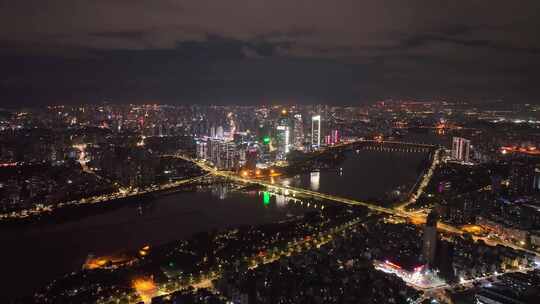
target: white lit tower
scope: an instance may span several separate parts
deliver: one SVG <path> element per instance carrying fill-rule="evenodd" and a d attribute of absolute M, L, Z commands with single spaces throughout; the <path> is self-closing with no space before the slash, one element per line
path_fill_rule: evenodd
<path fill-rule="evenodd" d="M 311 143 L 312 147 L 317 149 L 320 148 L 321 142 L 321 116 L 319 115 L 315 115 L 317 116 L 312 116 L 312 120 L 311 139 Z"/>
<path fill-rule="evenodd" d="M 458 137 L 453 137 L 452 150 L 452 158 L 463 162 L 469 162 L 470 158 L 470 140 L 464 138 Z"/>
<path fill-rule="evenodd" d="M 294 115 L 293 136 L 293 143 L 296 149 L 302 149 L 304 141 L 304 127 L 302 115 L 298 113 Z"/>
<path fill-rule="evenodd" d="M 276 130 L 277 148 L 282 157 L 289 153 L 291 146 L 291 142 L 292 130 L 289 118 L 285 114 L 278 119 Z"/>

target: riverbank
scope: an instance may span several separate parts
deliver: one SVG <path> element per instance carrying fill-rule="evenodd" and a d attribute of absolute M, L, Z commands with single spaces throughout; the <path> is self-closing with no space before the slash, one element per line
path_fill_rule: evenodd
<path fill-rule="evenodd" d="M 317 169 L 313 171 L 309 170 L 292 176 L 288 175 L 272 179 L 276 184 L 296 188 L 300 188 L 355 200 L 366 201 L 386 207 L 392 207 L 397 203 L 407 199 L 414 186 L 430 164 L 429 154 L 422 152 L 378 151 L 365 149 L 367 150 L 342 151 L 342 160 L 330 168 Z"/>
<path fill-rule="evenodd" d="M 98 269 L 78 272 L 66 276 L 42 291 L 37 299 L 46 299 L 50 302 L 94 302 L 100 298 L 110 298 L 137 303 L 142 295 L 136 283 L 142 280 L 156 286 L 156 293 L 152 293 L 151 297 L 164 292 L 172 292 L 217 276 L 228 269 L 240 267 L 252 268 L 274 260 L 278 257 L 328 242 L 332 238 L 329 233 L 337 233 L 358 223 L 366 214 L 366 209 L 337 206 L 305 215 L 305 217 L 290 221 L 238 227 L 217 231 L 216 230 L 195 234 L 187 240 L 171 242 L 160 246 L 148 246 L 137 262 L 129 266 L 105 271 Z M 69 290 L 85 290 L 85 293 L 65 293 Z M 100 288 L 102 282 L 107 282 L 107 288 Z"/>
<path fill-rule="evenodd" d="M 76 201 L 62 202 L 52 205 L 44 206 L 36 203 L 34 208 L 21 210 L 20 211 L 0 214 L 0 225 L 7 224 L 29 223 L 53 216 L 56 214 L 64 214 L 75 211 L 76 208 L 86 207 L 81 210 L 96 210 L 103 206 L 113 203 L 119 203 L 144 200 L 153 195 L 176 191 L 186 185 L 197 182 L 209 174 L 198 176 L 161 185 L 153 185 L 143 189 L 123 190 L 116 192 L 93 197 L 85 198 Z"/>
<path fill-rule="evenodd" d="M 235 185 L 220 184 L 207 186 L 188 186 L 187 190 L 151 196 L 145 201 L 133 201 L 120 204 L 113 203 L 75 208 L 78 217 L 70 213 L 61 222 L 55 214 L 48 219 L 29 225 L 25 224 L 3 226 L 0 230 L 0 242 L 6 246 L 0 253 L 0 260 L 7 261 L 1 270 L 7 279 L 3 284 L 5 296 L 17 296 L 26 295 L 35 289 L 66 273 L 79 270 L 89 254 L 97 256 L 105 256 L 119 252 L 137 250 L 148 244 L 153 247 L 173 241 L 189 238 L 192 234 L 247 225 L 254 225 L 284 221 L 315 209 L 299 204 L 287 204 L 270 194 L 267 202 L 265 196 L 257 191 L 237 191 Z M 89 212 L 85 207 L 94 208 Z"/>

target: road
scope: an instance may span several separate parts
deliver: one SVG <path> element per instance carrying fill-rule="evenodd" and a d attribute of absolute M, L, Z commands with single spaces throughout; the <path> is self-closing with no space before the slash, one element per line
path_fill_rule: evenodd
<path fill-rule="evenodd" d="M 409 199 L 396 207 L 396 209 L 401 211 L 405 211 L 406 207 L 416 202 L 418 198 L 422 195 L 429 183 L 440 161 L 440 156 L 442 149 L 437 149 L 434 155 L 433 154 L 432 162 L 427 172 L 420 177 L 419 178 L 419 184 L 415 185 L 416 192 L 410 195 Z"/>
<path fill-rule="evenodd" d="M 283 257 L 299 254 L 310 249 L 314 246 L 318 248 L 328 243 L 333 240 L 335 235 L 353 228 L 362 221 L 359 219 L 354 219 L 350 221 L 329 229 L 323 232 L 308 238 L 303 238 L 295 242 L 288 243 L 287 248 L 270 256 L 263 256 L 262 259 L 259 255 L 255 255 L 250 258 L 248 262 L 248 269 L 256 269 L 257 267 L 277 261 Z M 211 273 L 202 274 L 199 278 L 195 279 L 194 282 L 183 285 L 181 284 L 174 288 L 160 288 L 154 296 L 158 296 L 170 294 L 174 292 L 191 288 L 197 289 L 202 288 L 214 288 L 212 281 L 220 278 L 222 274 L 219 272 L 213 272 Z"/>
<path fill-rule="evenodd" d="M 426 220 L 426 216 L 423 214 L 419 214 L 405 211 L 405 210 L 382 207 L 372 203 L 350 199 L 334 195 L 322 193 L 310 190 L 287 186 L 273 184 L 262 180 L 242 177 L 235 174 L 235 173 L 224 171 L 220 171 L 200 161 L 181 155 L 174 155 L 177 157 L 194 163 L 204 170 L 215 176 L 219 176 L 238 182 L 243 183 L 256 184 L 267 187 L 269 190 L 273 190 L 285 192 L 292 196 L 299 194 L 310 197 L 337 202 L 348 205 L 365 207 L 371 210 L 387 214 L 406 218 L 416 224 L 423 224 Z M 463 233 L 460 229 L 443 223 L 439 223 L 438 228 L 444 231 L 455 233 Z M 424 187 L 421 187 L 417 195 L 421 195 Z M 429 181 L 429 180 L 425 181 L 426 185 Z"/>
<path fill-rule="evenodd" d="M 518 272 L 522 273 L 526 273 L 535 269 L 535 267 L 524 268 L 512 269 L 504 272 L 496 273 L 485 276 L 477 277 L 473 279 L 466 280 L 462 279 L 457 283 L 453 284 L 446 284 L 429 289 L 425 289 L 423 296 L 415 303 L 420 303 L 427 299 L 437 299 L 441 303 L 452 303 L 447 293 L 449 291 L 453 292 L 458 291 L 465 289 L 470 289 L 475 287 L 475 283 L 479 284 L 488 283 L 493 280 L 497 278 L 506 274 L 514 273 Z"/>
<path fill-rule="evenodd" d="M 350 199 L 305 189 L 275 184 L 257 179 L 242 177 L 232 172 L 222 171 L 208 165 L 205 162 L 199 161 L 183 155 L 169 155 L 180 158 L 194 163 L 204 170 L 215 176 L 220 176 L 241 183 L 256 184 L 267 187 L 270 190 L 280 191 L 289 195 L 294 196 L 298 194 L 310 197 L 332 201 L 348 205 L 357 206 L 362 206 L 374 211 L 395 216 L 406 218 L 411 222 L 418 225 L 425 224 L 427 217 L 425 213 L 410 212 L 404 210 L 406 206 L 412 203 L 421 196 L 431 179 L 436 168 L 439 163 L 438 157 L 441 150 L 439 149 L 433 159 L 431 166 L 422 178 L 421 182 L 414 195 L 408 200 L 394 209 L 379 206 L 373 203 Z M 472 236 L 476 240 L 482 240 L 489 245 L 501 245 L 536 255 L 540 255 L 538 252 L 526 249 L 509 242 L 503 241 L 495 241 L 484 237 Z M 442 231 L 454 234 L 467 234 L 467 232 L 457 227 L 438 221 L 437 228 Z"/>
<path fill-rule="evenodd" d="M 173 189 L 182 185 L 194 182 L 203 178 L 207 177 L 210 173 L 204 175 L 177 181 L 175 181 L 160 185 L 155 185 L 142 189 L 136 188 L 132 189 L 124 188 L 120 188 L 117 192 L 101 195 L 60 203 L 53 206 L 51 205 L 35 204 L 36 207 L 18 212 L 0 214 L 0 220 L 13 219 L 17 218 L 22 219 L 27 218 L 47 212 L 51 212 L 56 209 L 71 206 L 101 203 L 104 202 L 117 199 L 122 199 L 132 197 L 149 193 Z"/>

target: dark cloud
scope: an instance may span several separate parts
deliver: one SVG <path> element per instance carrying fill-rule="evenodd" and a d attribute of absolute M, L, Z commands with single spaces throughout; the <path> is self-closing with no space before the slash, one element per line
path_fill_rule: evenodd
<path fill-rule="evenodd" d="M 117 31 L 103 32 L 99 32 L 89 33 L 90 36 L 109 38 L 131 39 L 139 40 L 144 38 L 145 34 L 147 34 L 143 31 L 137 30 L 132 30 L 128 31 Z"/>
<path fill-rule="evenodd" d="M 486 48 L 503 51 L 518 52 L 516 53 L 523 52 L 535 54 L 540 54 L 540 48 L 535 46 L 525 46 L 513 45 L 503 40 L 473 39 L 463 37 L 466 33 L 470 32 L 471 29 L 462 28 L 457 31 L 423 34 L 412 36 L 407 38 L 402 41 L 401 46 L 406 49 L 411 48 L 417 48 L 425 46 L 434 42 L 444 42 L 464 46 L 471 47 Z"/>
<path fill-rule="evenodd" d="M 329 1 L 323 0 L 234 0 L 224 1 L 202 0 L 193 1 L 183 0 L 30 0 L 0 1 L 0 88 L 4 104 L 31 104 L 57 102 L 88 102 L 108 98 L 128 101 L 163 100 L 170 102 L 257 102 L 274 98 L 307 102 L 354 102 L 389 97 L 410 97 L 427 98 L 441 96 L 464 98 L 505 98 L 512 101 L 538 102 L 540 90 L 536 85 L 540 75 L 540 21 L 536 15 L 540 8 L 539 1 L 475 1 L 413 0 L 409 1 L 375 0 L 364 1 L 350 0 Z"/>

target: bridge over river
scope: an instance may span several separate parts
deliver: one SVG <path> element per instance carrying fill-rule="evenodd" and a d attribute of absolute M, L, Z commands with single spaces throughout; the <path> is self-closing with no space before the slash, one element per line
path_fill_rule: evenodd
<path fill-rule="evenodd" d="M 359 200 L 351 199 L 301 188 L 275 184 L 264 180 L 244 177 L 238 175 L 232 172 L 218 170 L 205 162 L 181 155 L 175 155 L 175 156 L 194 163 L 206 171 L 213 175 L 223 177 L 236 182 L 261 185 L 273 191 L 290 196 L 302 195 L 302 196 L 332 201 L 348 205 L 365 207 L 371 210 L 378 212 L 406 218 L 416 223 L 424 223 L 427 215 L 420 213 L 408 212 L 404 210 L 404 206 L 413 202 L 422 194 L 429 181 L 438 162 L 438 150 L 434 156 L 432 165 L 421 178 L 421 181 L 415 191 L 407 201 L 399 205 L 399 208 L 389 208 L 380 206 L 376 204 Z M 434 150 L 438 148 L 434 145 L 392 141 L 361 140 L 340 145 L 332 149 L 355 148 L 365 144 L 372 145 L 387 146 L 396 148 L 401 145 L 402 147 Z M 442 224 L 441 228 L 450 232 L 461 233 L 461 231 Z"/>
<path fill-rule="evenodd" d="M 404 218 L 414 224 L 423 224 L 426 222 L 427 214 L 423 212 L 417 212 L 405 211 L 405 207 L 410 204 L 415 202 L 422 194 L 429 183 L 438 164 L 442 148 L 434 145 L 407 142 L 391 141 L 362 140 L 341 145 L 335 148 L 353 148 L 368 144 L 398 148 L 400 147 L 423 149 L 427 149 L 434 152 L 431 165 L 424 172 L 410 197 L 405 201 L 393 208 L 382 207 L 374 203 L 342 197 L 301 188 L 275 184 L 259 179 L 249 178 L 240 176 L 232 172 L 218 170 L 205 162 L 181 155 L 174 155 L 174 156 L 194 163 L 206 171 L 213 175 L 223 177 L 236 182 L 250 184 L 255 184 L 263 186 L 270 190 L 292 197 L 301 196 L 331 201 L 348 205 L 365 207 L 373 211 Z M 492 240 L 484 237 L 479 237 L 473 236 L 474 239 L 483 239 L 487 244 L 494 245 L 502 245 L 533 254 L 538 255 L 539 253 L 515 245 L 509 242 Z M 439 230 L 450 233 L 459 234 L 466 234 L 467 232 L 458 227 L 453 226 L 442 222 L 438 222 L 437 226 Z"/>

